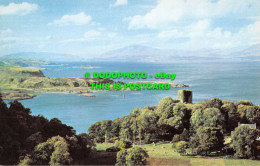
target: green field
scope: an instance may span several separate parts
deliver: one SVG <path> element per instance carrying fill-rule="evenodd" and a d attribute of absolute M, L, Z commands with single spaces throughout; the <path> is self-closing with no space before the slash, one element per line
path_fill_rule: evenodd
<path fill-rule="evenodd" d="M 207 157 L 193 157 L 181 156 L 173 149 L 172 148 L 172 144 L 168 143 L 158 143 L 154 146 L 153 144 L 146 144 L 141 146 L 145 149 L 146 149 L 149 155 L 149 159 L 147 160 L 147 164 L 150 165 L 183 165 L 202 166 L 206 165 L 215 166 L 241 166 L 239 165 L 246 166 L 260 166 L 260 160 L 255 160 L 235 159 L 230 159 Z M 105 143 L 101 144 L 97 144 L 96 149 L 99 150 L 104 150 L 109 147 L 113 146 L 113 144 L 109 143 L 105 144 Z"/>

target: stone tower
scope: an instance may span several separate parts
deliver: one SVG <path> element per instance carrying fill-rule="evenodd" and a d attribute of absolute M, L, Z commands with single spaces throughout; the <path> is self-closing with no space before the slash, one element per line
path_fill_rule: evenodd
<path fill-rule="evenodd" d="M 178 101 L 179 99 L 181 103 L 192 103 L 192 91 L 190 90 L 178 90 Z"/>

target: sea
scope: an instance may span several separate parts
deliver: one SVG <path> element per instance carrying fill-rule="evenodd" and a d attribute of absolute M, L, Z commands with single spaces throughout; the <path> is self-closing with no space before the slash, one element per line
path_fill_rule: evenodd
<path fill-rule="evenodd" d="M 211 99 L 216 97 L 222 100 L 236 101 L 243 100 L 250 100 L 256 105 L 260 105 L 260 62 L 228 62 L 224 63 L 220 62 L 202 63 L 174 63 L 170 64 L 162 63 L 130 63 L 108 62 L 66 62 L 59 66 L 44 66 L 43 72 L 45 76 L 52 77 L 84 77 L 85 72 L 93 73 L 94 72 L 146 72 L 148 76 L 163 73 L 176 75 L 174 80 L 166 79 L 157 79 L 149 77 L 146 79 L 119 79 L 125 82 L 154 80 L 161 81 L 182 83 L 190 86 L 183 88 L 171 88 L 168 90 L 151 90 L 129 91 L 119 91 L 99 92 L 93 93 L 97 97 L 84 97 L 77 94 L 49 93 L 37 93 L 38 96 L 32 99 L 24 100 L 19 101 L 26 107 L 31 109 L 32 115 L 42 115 L 49 119 L 54 118 L 58 118 L 64 123 L 74 128 L 78 134 L 83 132 L 88 133 L 88 128 L 95 122 L 107 119 L 114 119 L 129 114 L 134 108 L 138 107 L 142 108 L 146 106 L 152 106 L 157 105 L 159 101 L 167 96 L 177 99 L 177 92 L 181 89 L 188 89 L 193 91 L 193 103 L 202 102 L 206 99 Z M 89 66 L 89 65 L 101 68 L 85 68 L 81 66 Z"/>

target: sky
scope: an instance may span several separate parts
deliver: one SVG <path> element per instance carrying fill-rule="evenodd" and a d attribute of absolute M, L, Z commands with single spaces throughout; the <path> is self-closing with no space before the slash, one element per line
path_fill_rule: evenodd
<path fill-rule="evenodd" d="M 45 52 L 62 53 L 94 57 L 105 52 L 131 45 L 140 45 L 162 49 L 190 50 L 207 49 L 221 49 L 244 48 L 260 43 L 260 0 L 61 0 L 18 0 L 14 1 L 4 0 L 0 0 L 0 56 L 13 53 L 22 52 Z"/>

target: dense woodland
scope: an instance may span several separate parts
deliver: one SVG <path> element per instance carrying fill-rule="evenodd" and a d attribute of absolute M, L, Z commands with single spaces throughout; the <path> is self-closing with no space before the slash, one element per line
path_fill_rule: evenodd
<path fill-rule="evenodd" d="M 87 157 L 94 144 L 91 138 L 86 134 L 82 134 L 76 135 L 72 127 L 62 124 L 61 121 L 55 118 L 49 120 L 42 116 L 34 116 L 30 115 L 30 109 L 24 107 L 20 102 L 17 101 L 9 102 L 9 108 L 0 96 L 0 164 L 8 165 L 12 164 L 31 165 L 49 165 L 71 164 L 75 161 Z"/>
<path fill-rule="evenodd" d="M 218 99 L 206 100 L 202 103 L 190 104 L 185 104 L 171 98 L 167 97 L 163 99 L 155 106 L 133 109 L 129 115 L 110 120 L 98 121 L 89 128 L 89 134 L 84 133 L 77 135 L 73 128 L 61 123 L 61 121 L 55 118 L 49 120 L 42 116 L 32 116 L 30 110 L 17 101 L 11 101 L 8 106 L 0 97 L 0 164 L 41 165 L 55 165 L 74 164 L 91 156 L 91 152 L 95 149 L 95 143 L 110 142 L 116 144 L 109 149 L 117 152 L 117 165 L 136 165 L 144 164 L 148 155 L 145 150 L 137 145 L 166 141 L 173 142 L 173 148 L 183 155 L 201 155 L 205 156 L 218 155 L 229 155 L 236 158 L 249 158 L 254 159 L 257 155 L 257 130 L 251 129 L 245 125 L 238 127 L 238 122 L 255 124 L 260 127 L 260 107 L 254 105 L 249 101 L 232 102 Z M 232 138 L 232 142 L 224 145 L 224 137 L 228 136 Z"/>
<path fill-rule="evenodd" d="M 125 141 L 129 141 L 135 145 L 139 145 L 145 143 L 152 143 L 162 141 L 169 141 L 176 142 L 172 145 L 182 154 L 197 155 L 230 155 L 236 158 L 255 158 L 257 150 L 256 147 L 257 130 L 250 129 L 247 125 L 245 125 L 238 127 L 238 122 L 246 124 L 255 124 L 260 127 L 260 106 L 254 106 L 252 102 L 244 100 L 236 103 L 215 98 L 211 100 L 206 100 L 202 103 L 190 104 L 181 103 L 177 100 L 173 100 L 170 96 L 160 100 L 157 106 L 147 106 L 143 108 L 134 108 L 129 115 L 112 120 L 108 120 L 98 121 L 89 128 L 89 135 L 93 138 L 95 142 L 114 142 L 118 140 Z M 233 142 L 224 145 L 224 137 L 231 136 Z"/>

